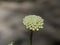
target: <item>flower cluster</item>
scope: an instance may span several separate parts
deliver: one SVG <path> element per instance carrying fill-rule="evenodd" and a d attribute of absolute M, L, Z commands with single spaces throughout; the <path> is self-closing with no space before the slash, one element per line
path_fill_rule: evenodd
<path fill-rule="evenodd" d="M 33 31 L 37 31 L 42 28 L 43 28 L 44 20 L 45 19 L 43 19 L 39 16 L 33 15 L 30 15 L 26 16 L 23 20 L 23 24 L 27 27 L 25 28 L 29 29 Z"/>

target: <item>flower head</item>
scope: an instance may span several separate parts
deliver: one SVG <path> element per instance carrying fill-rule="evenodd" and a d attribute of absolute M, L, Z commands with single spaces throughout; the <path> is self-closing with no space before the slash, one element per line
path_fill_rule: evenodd
<path fill-rule="evenodd" d="M 23 24 L 27 27 L 26 28 L 31 30 L 34 31 L 36 30 L 37 31 L 42 28 L 43 28 L 44 21 L 45 20 L 40 17 L 41 16 L 32 15 L 28 15 L 30 16 L 26 16 L 23 20 Z"/>

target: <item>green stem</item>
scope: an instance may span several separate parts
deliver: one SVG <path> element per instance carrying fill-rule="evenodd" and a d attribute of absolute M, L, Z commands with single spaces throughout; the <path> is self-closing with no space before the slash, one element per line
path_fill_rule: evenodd
<path fill-rule="evenodd" d="M 30 31 L 30 45 L 32 45 L 32 43 L 33 31 Z"/>

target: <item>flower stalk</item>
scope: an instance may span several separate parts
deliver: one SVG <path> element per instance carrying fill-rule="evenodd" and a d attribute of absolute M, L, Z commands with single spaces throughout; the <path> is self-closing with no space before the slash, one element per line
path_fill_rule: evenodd
<path fill-rule="evenodd" d="M 32 45 L 33 35 L 33 31 L 30 31 L 30 45 Z"/>

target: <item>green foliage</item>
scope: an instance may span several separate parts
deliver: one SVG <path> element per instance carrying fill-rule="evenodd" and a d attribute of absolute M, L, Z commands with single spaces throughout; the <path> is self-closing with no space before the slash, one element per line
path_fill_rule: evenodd
<path fill-rule="evenodd" d="M 9 45 L 13 45 L 13 42 L 9 43 L 11 44 L 7 44 Z"/>

